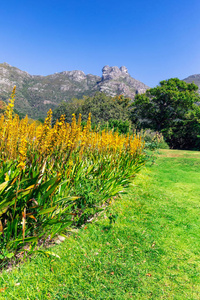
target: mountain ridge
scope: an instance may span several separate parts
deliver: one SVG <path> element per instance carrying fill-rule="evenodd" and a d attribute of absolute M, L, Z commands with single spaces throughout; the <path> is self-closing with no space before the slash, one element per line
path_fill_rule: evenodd
<path fill-rule="evenodd" d="M 183 80 L 188 83 L 192 83 L 193 82 L 198 86 L 199 90 L 198 91 L 200 95 L 200 74 L 194 74 L 192 75 L 191 75 L 187 77 L 184 79 Z"/>
<path fill-rule="evenodd" d="M 0 66 L 0 100 L 7 102 L 12 90 L 13 86 L 17 85 L 15 107 L 20 113 L 27 114 L 31 117 L 36 119 L 45 117 L 48 110 L 56 108 L 62 101 L 68 102 L 73 98 L 81 98 L 84 96 L 92 96 L 96 92 L 103 92 L 108 95 L 113 96 L 121 94 L 132 99 L 139 93 L 143 93 L 150 87 L 130 76 L 128 69 L 124 66 L 119 68 L 115 66 L 111 67 L 107 65 L 102 68 L 102 77 L 91 74 L 86 74 L 80 70 L 66 71 L 58 72 L 48 75 L 32 75 L 25 71 L 23 71 L 6 63 L 2 63 Z"/>

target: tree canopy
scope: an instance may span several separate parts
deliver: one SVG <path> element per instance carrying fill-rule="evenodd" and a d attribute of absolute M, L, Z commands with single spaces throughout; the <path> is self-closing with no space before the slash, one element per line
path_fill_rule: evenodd
<path fill-rule="evenodd" d="M 122 95 L 113 97 L 107 95 L 103 93 L 97 92 L 94 96 L 90 97 L 85 95 L 83 99 L 72 99 L 72 101 L 68 103 L 63 103 L 59 105 L 57 109 L 53 111 L 53 120 L 59 119 L 62 114 L 64 114 L 67 122 L 71 122 L 72 113 L 74 113 L 78 116 L 79 113 L 81 113 L 83 122 L 87 120 L 89 113 L 91 113 L 92 119 L 92 123 L 97 125 L 99 123 L 103 124 L 110 120 L 118 120 L 125 121 L 129 120 L 129 116 L 130 112 L 129 107 L 130 103 L 130 99 L 123 96 Z"/>
<path fill-rule="evenodd" d="M 186 140 L 186 137 L 190 134 L 194 136 L 193 127 L 198 128 L 198 129 L 195 135 L 196 139 L 200 131 L 199 132 L 200 127 L 199 122 L 200 112 L 199 107 L 194 103 L 200 102 L 200 97 L 198 93 L 198 87 L 193 83 L 187 83 L 176 78 L 172 78 L 172 79 L 161 81 L 159 86 L 147 90 L 145 94 L 140 95 L 136 95 L 135 100 L 132 106 L 131 118 L 132 122 L 136 123 L 138 128 L 150 128 L 157 131 L 162 132 L 165 138 L 172 148 L 179 148 L 184 147 L 189 148 L 189 144 Z"/>

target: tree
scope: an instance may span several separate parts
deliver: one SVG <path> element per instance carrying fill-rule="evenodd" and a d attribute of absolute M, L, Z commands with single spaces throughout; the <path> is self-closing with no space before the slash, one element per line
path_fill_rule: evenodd
<path fill-rule="evenodd" d="M 103 124 L 108 121 L 112 119 L 113 120 L 117 120 L 126 121 L 129 117 L 130 109 L 129 111 L 130 99 L 123 96 L 122 95 L 113 97 L 107 95 L 103 93 L 97 92 L 94 96 L 90 97 L 88 96 L 84 96 L 83 99 L 72 99 L 72 101 L 67 103 L 61 103 L 53 112 L 53 123 L 63 114 L 65 115 L 66 122 L 71 122 L 72 114 L 74 112 L 78 118 L 79 113 L 81 113 L 83 121 L 87 121 L 89 113 L 91 113 L 92 119 L 92 123 L 96 125 L 100 123 Z"/>
<path fill-rule="evenodd" d="M 71 102 L 67 102 L 67 103 L 63 101 L 54 111 L 53 109 L 53 116 L 52 123 L 55 124 L 56 120 L 59 119 L 60 119 L 61 115 L 65 115 L 65 120 L 67 123 L 71 123 L 72 119 L 72 114 L 76 113 L 75 114 L 77 115 L 79 107 L 82 105 L 83 101 L 83 100 L 74 98 L 76 99 L 72 99 Z"/>
<path fill-rule="evenodd" d="M 85 99 L 83 105 L 79 107 L 79 111 L 82 115 L 83 120 L 87 119 L 89 113 L 91 113 L 92 117 L 92 122 L 96 124 L 101 123 L 107 122 L 111 119 L 115 119 L 124 121 L 128 119 L 129 117 L 129 109 L 130 99 L 125 97 L 121 95 L 113 97 L 107 95 L 103 93 L 98 92 L 92 97 L 85 97 Z"/>
<path fill-rule="evenodd" d="M 176 78 L 172 78 L 172 79 L 161 81 L 159 86 L 151 89 L 147 90 L 145 94 L 140 95 L 136 95 L 134 103 L 132 105 L 131 118 L 132 122 L 135 122 L 138 128 L 150 128 L 157 131 L 162 132 L 165 138 L 172 148 L 180 148 L 184 147 L 189 148 L 193 146 L 186 143 L 186 137 L 192 132 L 192 127 L 199 128 L 199 123 L 200 111 L 195 103 L 200 102 L 200 97 L 198 94 L 198 87 L 193 83 L 187 83 Z M 184 127 L 184 131 L 182 134 L 181 132 Z M 197 140 L 197 131 L 195 137 Z M 194 134 L 192 140 L 194 143 Z"/>

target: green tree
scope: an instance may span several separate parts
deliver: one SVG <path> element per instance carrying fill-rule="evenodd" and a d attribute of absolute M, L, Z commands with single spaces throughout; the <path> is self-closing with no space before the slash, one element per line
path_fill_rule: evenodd
<path fill-rule="evenodd" d="M 85 97 L 84 101 L 82 106 L 80 106 L 78 111 L 82 114 L 83 121 L 87 119 L 89 113 L 91 113 L 92 117 L 92 122 L 96 124 L 101 123 L 107 122 L 111 119 L 115 119 L 124 121 L 129 118 L 129 109 L 130 99 L 123 96 L 122 95 L 114 97 L 108 96 L 107 95 L 103 93 L 98 92 L 92 97 Z"/>
<path fill-rule="evenodd" d="M 200 102 L 200 97 L 198 93 L 198 87 L 193 83 L 187 83 L 176 78 L 172 78 L 172 79 L 161 81 L 159 86 L 151 89 L 147 90 L 145 94 L 137 95 L 133 104 L 132 103 L 131 119 L 136 125 L 139 128 L 150 128 L 157 131 L 162 132 L 165 138 L 172 148 L 184 148 L 188 149 L 193 147 L 193 143 L 197 141 L 199 133 L 199 121 L 200 113 L 199 109 L 195 103 Z M 188 143 L 186 140 L 189 135 L 193 136 Z M 195 135 L 192 129 L 195 127 Z"/>
<path fill-rule="evenodd" d="M 63 101 L 54 111 L 53 109 L 53 117 L 52 121 L 53 125 L 55 123 L 57 119 L 60 119 L 61 115 L 65 115 L 65 120 L 67 123 L 71 123 L 72 118 L 72 114 L 75 113 L 76 115 L 78 114 L 78 110 L 81 105 L 82 105 L 84 100 L 82 99 L 75 99 L 75 98 L 68 102 L 67 103 Z"/>
<path fill-rule="evenodd" d="M 122 95 L 114 97 L 108 96 L 103 93 L 97 92 L 94 96 L 90 97 L 88 96 L 84 96 L 83 99 L 72 99 L 72 101 L 67 103 L 61 103 L 58 108 L 53 111 L 53 122 L 60 118 L 61 115 L 64 114 L 67 122 L 71 122 L 72 114 L 74 113 L 78 116 L 79 113 L 81 113 L 83 121 L 87 121 L 89 113 L 91 113 L 93 126 L 95 124 L 103 124 L 108 121 L 112 119 L 118 120 L 123 122 L 129 119 L 130 109 L 129 110 L 130 103 L 130 99 L 123 96 Z"/>
<path fill-rule="evenodd" d="M 121 121 L 123 120 L 110 119 L 108 123 L 109 127 L 109 129 L 113 129 L 114 131 L 118 131 L 120 133 L 125 134 L 129 132 L 131 132 L 132 128 L 132 125 L 130 121 L 129 120 Z"/>

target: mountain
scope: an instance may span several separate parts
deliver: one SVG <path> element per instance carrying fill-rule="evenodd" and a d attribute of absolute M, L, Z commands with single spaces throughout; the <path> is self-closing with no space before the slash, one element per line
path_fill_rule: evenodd
<path fill-rule="evenodd" d="M 112 96 L 122 94 L 133 99 L 137 93 L 144 93 L 149 87 L 130 76 L 126 67 L 113 67 L 105 66 L 102 70 L 102 77 L 90 74 L 86 75 L 81 70 L 69 71 L 65 71 L 46 76 L 32 75 L 6 63 L 2 63 L 0 66 L 0 100 L 7 101 L 12 91 L 13 86 L 16 85 L 16 96 L 15 107 L 20 113 L 27 114 L 34 119 L 43 118 L 45 117 L 47 112 L 50 108 L 53 109 L 63 101 L 69 101 L 73 98 L 81 98 L 85 95 L 92 96 L 95 92 L 100 91 Z"/>
<path fill-rule="evenodd" d="M 183 80 L 188 83 L 190 83 L 194 82 L 199 88 L 198 92 L 200 93 L 200 74 L 195 74 L 193 75 L 192 75 L 184 79 Z"/>

